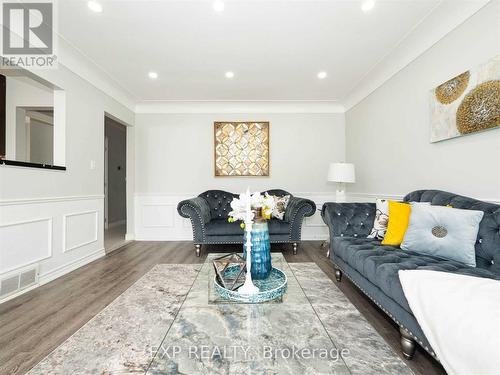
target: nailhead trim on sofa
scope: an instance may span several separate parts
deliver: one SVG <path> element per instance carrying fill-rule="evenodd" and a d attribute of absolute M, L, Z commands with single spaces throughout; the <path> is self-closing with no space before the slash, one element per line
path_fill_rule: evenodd
<path fill-rule="evenodd" d="M 202 230 L 202 237 L 204 240 L 205 236 L 204 222 L 201 216 L 193 205 L 187 204 L 186 204 L 181 207 L 181 211 L 185 216 L 189 217 L 192 226 L 193 238 L 194 240 L 196 237 L 195 228 L 195 224 L 193 219 L 185 210 L 185 206 L 192 208 L 196 213 L 199 219 L 202 224 L 201 228 Z"/>
<path fill-rule="evenodd" d="M 439 361 L 435 353 L 428 347 L 423 345 L 423 342 L 416 337 L 413 332 L 403 325 L 389 312 L 380 304 L 367 292 L 360 286 L 345 272 L 337 265 L 335 267 L 341 270 L 343 275 L 344 275 L 359 289 L 383 311 L 400 327 L 407 331 L 414 340 L 419 343 L 421 347 L 425 349 L 432 357 Z"/>

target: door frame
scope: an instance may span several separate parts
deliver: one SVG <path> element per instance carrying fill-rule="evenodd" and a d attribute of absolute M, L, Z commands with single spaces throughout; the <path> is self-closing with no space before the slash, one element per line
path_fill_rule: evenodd
<path fill-rule="evenodd" d="M 104 228 L 105 230 L 109 228 L 109 220 L 108 216 L 109 208 L 109 173 L 108 175 L 109 169 L 109 164 L 108 166 L 109 160 L 109 139 L 105 134 L 104 149 Z"/>
<path fill-rule="evenodd" d="M 106 118 L 111 120 L 124 127 L 126 139 L 125 157 L 126 161 L 126 173 L 125 178 L 126 192 L 124 205 L 126 213 L 125 218 L 126 224 L 125 239 L 125 243 L 134 240 L 134 223 L 135 207 L 134 196 L 135 188 L 134 181 L 135 167 L 133 158 L 134 152 L 134 127 L 133 122 L 130 124 L 125 121 L 104 110 L 102 120 L 102 155 L 103 165 L 106 169 L 102 185 L 104 190 L 104 180 L 108 183 L 105 185 L 109 187 L 109 178 L 108 171 L 109 168 L 108 155 L 105 151 L 106 133 Z M 104 231 L 109 228 L 109 188 L 108 191 L 103 191 L 103 209 L 102 207 L 103 217 L 101 227 Z M 104 211 L 106 211 L 106 223 L 104 219 Z M 109 139 L 108 142 L 107 140 L 109 148 Z"/>

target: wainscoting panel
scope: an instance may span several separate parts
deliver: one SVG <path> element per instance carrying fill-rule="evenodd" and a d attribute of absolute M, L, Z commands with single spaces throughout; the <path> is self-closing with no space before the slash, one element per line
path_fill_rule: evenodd
<path fill-rule="evenodd" d="M 165 241 L 186 240 L 192 240 L 192 230 L 190 220 L 181 217 L 177 211 L 177 205 L 180 201 L 198 195 L 197 194 L 136 194 L 135 199 L 136 218 L 135 239 L 138 240 Z M 317 206 L 317 210 L 313 217 L 307 218 L 303 223 L 302 234 L 303 240 L 324 240 L 328 238 L 328 231 L 320 215 L 320 210 L 324 202 L 333 201 L 335 197 L 334 193 L 330 194 L 326 193 L 293 193 L 296 196 L 308 198 L 314 201 Z"/>
<path fill-rule="evenodd" d="M 192 235 L 190 221 L 181 217 L 177 212 L 177 203 L 192 196 L 190 195 L 135 195 L 135 209 L 136 213 L 135 218 L 135 240 L 165 241 L 192 240 Z"/>
<path fill-rule="evenodd" d="M 3 224 L 0 225 L 0 244 L 2 244 L 0 252 L 0 274 L 4 274 L 33 263 L 35 263 L 51 257 L 52 253 L 52 218 L 39 218 L 30 220 Z"/>
<path fill-rule="evenodd" d="M 26 269 L 36 268 L 38 272 L 38 282 L 28 288 L 17 293 L 10 294 L 4 298 L 0 298 L 1 303 L 33 288 L 50 281 L 105 255 L 103 247 L 103 196 L 91 195 L 87 196 L 53 197 L 9 200 L 0 200 L 0 279 L 3 280 L 16 275 Z"/>
<path fill-rule="evenodd" d="M 98 210 L 93 211 L 89 211 L 67 214 L 63 216 L 63 252 L 66 252 L 97 242 L 98 238 Z"/>
<path fill-rule="evenodd" d="M 155 228 L 153 227 L 164 228 L 172 228 L 174 225 L 174 215 L 176 212 L 176 206 L 172 204 L 144 204 L 142 207 L 142 222 L 144 227 Z"/>

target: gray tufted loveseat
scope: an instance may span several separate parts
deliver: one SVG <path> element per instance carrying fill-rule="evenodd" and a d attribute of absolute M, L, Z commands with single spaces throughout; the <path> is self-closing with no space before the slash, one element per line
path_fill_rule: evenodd
<path fill-rule="evenodd" d="M 500 280 L 500 205 L 490 203 L 438 190 L 419 190 L 405 196 L 404 202 L 429 202 L 433 205 L 450 205 L 455 208 L 480 210 L 485 213 L 480 225 L 476 246 L 476 268 L 458 262 L 401 250 L 395 247 L 381 245 L 380 241 L 366 238 L 372 227 L 375 214 L 375 203 L 326 203 L 322 210 L 322 216 L 329 229 L 331 241 L 329 255 L 335 265 L 335 274 L 338 282 L 344 274 L 399 325 L 400 329 L 403 354 L 409 359 L 414 355 L 416 342 L 435 358 L 435 354 L 414 317 L 402 290 L 398 275 L 398 270 L 419 269 L 442 271 Z"/>
<path fill-rule="evenodd" d="M 205 244 L 243 244 L 243 230 L 238 222 L 228 223 L 228 214 L 231 210 L 231 200 L 239 195 L 228 192 L 217 190 L 209 190 L 194 198 L 182 201 L 178 205 L 177 210 L 180 215 L 191 220 L 194 242 L 197 256 L 200 256 L 201 246 Z M 290 200 L 285 213 L 284 220 L 272 219 L 268 221 L 270 239 L 271 243 L 293 243 L 293 251 L 295 255 L 301 239 L 301 228 L 304 217 L 314 215 L 316 208 L 315 203 L 310 200 L 296 197 L 283 190 L 276 189 L 266 191 L 271 195 L 281 196 L 290 195 Z"/>

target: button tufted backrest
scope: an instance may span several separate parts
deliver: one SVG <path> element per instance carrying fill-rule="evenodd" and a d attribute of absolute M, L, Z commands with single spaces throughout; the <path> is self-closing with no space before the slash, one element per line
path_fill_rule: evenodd
<path fill-rule="evenodd" d="M 476 252 L 476 261 L 477 267 L 484 268 L 496 273 L 500 274 L 500 205 L 477 200 L 472 198 L 462 196 L 447 192 L 436 190 L 419 190 L 408 194 L 403 200 L 407 202 L 413 201 L 420 202 L 431 202 L 432 205 L 444 206 L 449 205 L 455 208 L 475 210 L 480 210 L 484 212 L 484 216 L 480 224 L 479 229 L 478 236 L 475 248 Z"/>
<path fill-rule="evenodd" d="M 234 197 L 237 197 L 237 195 L 229 192 L 218 190 L 209 190 L 199 195 L 199 197 L 204 198 L 207 202 L 210 208 L 211 218 L 214 219 L 227 219 L 228 214 L 231 210 L 230 205 Z"/>
<path fill-rule="evenodd" d="M 239 196 L 239 194 L 234 194 L 229 192 L 218 190 L 208 190 L 198 196 L 204 198 L 207 202 L 210 208 L 211 218 L 214 219 L 227 219 L 228 214 L 231 210 L 230 204 L 233 198 Z M 271 195 L 281 196 L 288 195 L 293 196 L 286 191 L 279 189 L 273 189 L 266 191 Z"/>

